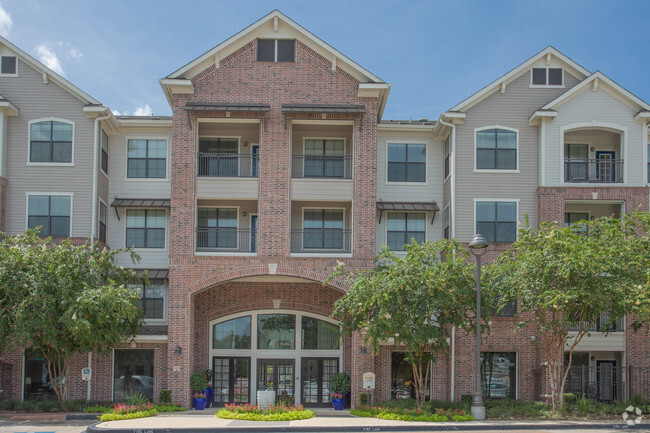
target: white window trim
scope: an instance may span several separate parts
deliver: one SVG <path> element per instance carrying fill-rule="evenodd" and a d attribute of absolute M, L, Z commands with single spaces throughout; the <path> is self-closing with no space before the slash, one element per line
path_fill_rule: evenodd
<path fill-rule="evenodd" d="M 565 137 L 567 133 L 582 129 L 599 130 L 604 130 L 616 133 L 621 136 L 619 153 L 619 159 L 623 159 L 623 161 L 629 161 L 628 154 L 628 128 L 622 125 L 606 122 L 593 121 L 589 122 L 582 122 L 564 125 L 560 127 L 560 155 L 559 186 L 583 188 L 593 188 L 594 186 L 603 187 L 626 187 L 632 185 L 629 180 L 628 168 L 630 164 L 623 164 L 623 182 L 619 183 L 598 183 L 596 184 L 587 182 L 579 183 L 565 182 L 564 173 L 565 149 Z M 641 185 L 647 185 L 647 178 L 642 180 Z M 568 144 L 584 144 L 584 140 L 582 143 L 578 142 Z M 591 155 L 590 147 L 588 149 Z"/>
<path fill-rule="evenodd" d="M 449 174 L 443 179 L 443 183 L 447 182 L 450 179 L 452 171 L 452 161 L 451 140 L 451 131 L 443 141 L 443 176 L 445 167 L 444 165 L 447 158 L 446 150 L 448 150 L 449 164 Z M 447 146 L 445 146 L 445 143 L 448 139 L 449 141 Z M 447 147 L 447 149 L 444 148 Z"/>
<path fill-rule="evenodd" d="M 473 152 L 474 165 L 473 172 L 480 173 L 506 173 L 513 174 L 520 173 L 520 148 L 519 139 L 520 133 L 519 129 L 496 124 L 495 125 L 485 126 L 474 129 L 473 137 L 474 139 L 474 148 Z M 516 134 L 516 169 L 477 169 L 477 133 L 481 131 L 490 130 L 492 129 L 501 129 L 517 133 Z"/>
<path fill-rule="evenodd" d="M 99 150 L 99 172 L 101 173 L 108 179 L 109 176 L 107 172 L 105 172 L 102 168 L 101 160 L 102 152 L 102 133 L 106 134 L 108 138 L 107 151 L 106 149 L 107 155 L 107 168 L 109 164 L 110 166 L 110 136 L 107 131 L 103 128 L 100 129 Z"/>
<path fill-rule="evenodd" d="M 74 121 L 60 118 L 48 117 L 50 118 L 41 118 L 28 121 L 28 148 L 26 165 L 29 166 L 68 166 L 66 167 L 75 166 L 75 146 L 76 126 Z M 71 162 L 60 163 L 56 162 L 34 162 L 30 161 L 31 155 L 31 125 L 39 122 L 59 122 L 69 124 L 72 126 L 71 160 Z"/>
<path fill-rule="evenodd" d="M 516 236 L 514 242 L 519 241 L 519 230 L 521 225 L 520 218 L 520 199 L 516 198 L 473 198 L 473 228 L 472 239 L 477 232 L 476 205 L 477 202 L 513 202 L 517 204 L 516 215 Z M 494 244 L 505 244 L 509 242 L 495 242 L 497 241 L 489 243 Z"/>
<path fill-rule="evenodd" d="M 198 236 L 194 235 L 194 256 L 248 256 L 253 257 L 257 256 L 257 252 L 240 252 L 236 251 L 230 252 L 200 252 L 196 251 L 197 248 Z M 195 216 L 196 214 L 195 228 L 198 228 L 198 209 L 236 209 L 236 224 L 237 222 L 236 230 L 240 230 L 240 206 L 231 206 L 225 205 L 211 206 L 197 205 L 195 207 Z M 239 249 L 239 236 L 237 236 L 237 249 Z M 256 215 L 251 213 L 249 216 Z M 257 228 L 259 234 L 259 225 Z M 258 243 L 255 247 L 259 247 Z"/>
<path fill-rule="evenodd" d="M 105 244 L 108 245 L 108 230 L 109 226 L 108 223 L 109 215 L 108 217 L 109 211 L 109 207 L 106 201 L 105 201 L 101 198 L 98 199 L 99 203 L 103 204 L 106 208 L 106 235 Z M 100 208 L 98 205 L 97 215 L 97 219 L 96 223 L 97 225 L 95 233 L 96 232 L 97 233 L 96 240 L 99 240 L 99 233 L 101 214 Z"/>
<path fill-rule="evenodd" d="M 547 66 L 545 67 L 531 67 L 529 75 L 530 75 L 529 88 L 565 88 L 565 83 L 564 79 L 565 75 L 565 68 L 551 67 Z M 562 85 L 552 85 L 548 84 L 549 78 L 549 69 L 562 69 Z M 533 69 L 546 69 L 546 84 L 542 85 L 540 84 L 533 84 Z"/>
<path fill-rule="evenodd" d="M 146 136 L 125 136 L 125 144 L 124 177 L 123 181 L 128 182 L 168 182 L 170 179 L 170 143 L 171 141 L 169 136 L 144 135 Z M 165 166 L 166 170 L 166 174 L 165 178 L 128 178 L 128 145 L 130 140 L 166 140 L 166 161 Z"/>
<path fill-rule="evenodd" d="M 14 55 L 4 55 L 0 56 L 1 57 L 15 57 L 16 59 L 16 72 L 12 74 L 6 74 L 0 73 L 0 77 L 19 77 L 19 59 L 17 55 L 13 54 Z M 1 62 L 1 58 L 0 61 Z"/>
<path fill-rule="evenodd" d="M 26 203 L 25 228 L 26 231 L 29 227 L 29 196 L 66 196 L 70 197 L 70 212 L 69 216 L 70 220 L 69 235 L 68 237 L 74 237 L 72 232 L 73 222 L 74 197 L 74 193 L 70 192 L 26 192 Z"/>
<path fill-rule="evenodd" d="M 385 140 L 385 179 L 384 184 L 396 186 L 400 185 L 413 186 L 429 186 L 429 166 L 430 142 L 426 140 L 408 140 Z M 388 155 L 389 151 L 388 150 L 390 144 L 425 144 L 425 178 L 424 182 L 412 182 L 404 181 L 406 182 L 388 181 L 388 166 L 389 162 Z"/>
<path fill-rule="evenodd" d="M 301 358 L 317 358 L 321 357 L 338 358 L 339 362 L 339 372 L 343 372 L 343 341 L 340 341 L 338 350 L 318 350 L 302 349 L 301 345 L 302 339 L 302 317 L 308 317 L 320 320 L 339 326 L 338 321 L 315 313 L 308 313 L 300 310 L 278 309 L 262 309 L 236 313 L 218 318 L 208 323 L 208 350 L 207 361 L 209 368 L 212 368 L 212 357 L 250 357 L 250 374 L 249 378 L 250 384 L 250 404 L 256 404 L 257 378 L 257 359 L 294 359 L 294 394 L 297 404 L 302 401 Z M 281 350 L 257 349 L 257 316 L 266 314 L 290 314 L 295 315 L 296 321 L 293 350 Z M 251 349 L 212 349 L 214 325 L 238 318 L 251 316 Z"/>
<path fill-rule="evenodd" d="M 388 246 L 388 227 L 389 215 L 392 213 L 420 214 L 424 214 L 425 218 L 424 219 L 424 239 L 425 243 L 428 239 L 427 237 L 428 235 L 427 224 L 429 212 L 425 211 L 416 211 L 418 210 L 406 211 L 392 210 L 390 211 L 386 211 L 386 217 L 385 221 L 386 221 L 384 233 L 385 235 L 385 245 Z M 390 250 L 398 253 L 405 252 L 405 249 L 395 250 Z M 410 244 L 410 239 L 409 242 Z"/>
<path fill-rule="evenodd" d="M 147 252 L 157 252 L 168 251 L 169 245 L 169 237 L 170 233 L 169 226 L 169 209 L 165 208 L 153 207 L 130 207 L 124 209 L 124 238 L 123 238 L 125 247 L 129 248 L 130 247 L 127 243 L 127 218 L 128 210 L 163 210 L 165 213 L 165 246 L 162 248 L 153 248 L 133 247 L 133 251 L 137 252 L 141 255 Z"/>

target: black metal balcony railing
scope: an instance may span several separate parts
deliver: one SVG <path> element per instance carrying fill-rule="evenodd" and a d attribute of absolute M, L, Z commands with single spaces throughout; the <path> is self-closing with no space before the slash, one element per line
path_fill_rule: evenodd
<path fill-rule="evenodd" d="M 197 238 L 196 249 L 197 252 L 256 252 L 257 236 L 256 230 L 247 229 L 225 228 L 196 228 L 196 234 Z"/>
<path fill-rule="evenodd" d="M 608 325 L 610 321 L 609 313 L 601 313 L 600 317 L 597 323 L 591 325 L 587 330 L 589 332 L 625 332 L 625 319 L 621 318 L 616 320 L 613 325 Z M 569 327 L 569 331 L 578 331 L 579 325 Z"/>
<path fill-rule="evenodd" d="M 564 176 L 565 182 L 580 183 L 623 183 L 623 175 L 624 161 L 614 159 L 610 160 L 596 159 L 572 159 L 564 161 Z"/>
<path fill-rule="evenodd" d="M 340 179 L 351 179 L 352 169 L 352 156 L 326 156 L 304 155 L 292 155 L 292 178 L 317 178 Z"/>
<path fill-rule="evenodd" d="M 302 230 L 291 230 L 291 253 L 351 253 L 351 239 L 352 231 L 340 229 L 306 229 Z"/>
<path fill-rule="evenodd" d="M 202 177 L 258 177 L 259 169 L 259 164 L 258 155 L 250 154 L 218 153 L 199 153 L 197 163 L 197 176 Z"/>

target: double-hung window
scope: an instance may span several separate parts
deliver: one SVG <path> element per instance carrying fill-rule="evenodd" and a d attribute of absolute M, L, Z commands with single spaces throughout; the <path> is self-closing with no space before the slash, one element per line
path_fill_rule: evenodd
<path fill-rule="evenodd" d="M 106 244 L 107 234 L 107 206 L 103 202 L 99 202 L 99 228 L 98 239 Z"/>
<path fill-rule="evenodd" d="M 162 139 L 128 139 L 127 166 L 127 178 L 166 178 L 166 173 L 167 141 Z"/>
<path fill-rule="evenodd" d="M 198 230 L 197 247 L 202 248 L 225 248 L 234 249 L 238 247 L 237 230 L 237 215 L 238 213 L 236 208 L 198 208 Z"/>
<path fill-rule="evenodd" d="M 476 169 L 517 170 L 517 131 L 509 130 L 498 128 L 491 128 L 476 131 Z"/>
<path fill-rule="evenodd" d="M 426 214 L 422 212 L 387 212 L 387 244 L 391 250 L 398 251 L 404 251 L 405 245 L 410 243 L 414 240 L 419 243 L 425 242 L 425 230 L 426 224 L 425 220 Z"/>
<path fill-rule="evenodd" d="M 61 121 L 48 120 L 36 122 L 30 124 L 30 143 L 29 162 L 34 163 L 71 163 L 73 150 L 73 124 Z"/>
<path fill-rule="evenodd" d="M 108 174 L 108 152 L 109 138 L 106 132 L 102 128 L 101 139 L 101 159 L 100 163 L 101 169 L 105 174 Z"/>
<path fill-rule="evenodd" d="M 388 143 L 388 173 L 387 180 L 390 182 L 426 182 L 426 145 L 414 143 Z"/>
<path fill-rule="evenodd" d="M 531 85 L 536 86 L 563 86 L 563 70 L 560 68 L 533 68 L 531 72 Z"/>
<path fill-rule="evenodd" d="M 142 310 L 146 319 L 164 319 L 165 279 L 149 279 L 147 285 L 143 282 L 131 286 L 137 290 L 141 298 L 137 303 Z"/>
<path fill-rule="evenodd" d="M 476 233 L 480 233 L 489 242 L 513 242 L 516 240 L 517 228 L 517 202 L 510 202 L 476 201 Z"/>
<path fill-rule="evenodd" d="M 343 210 L 339 209 L 304 209 L 304 230 L 303 247 L 306 249 L 335 249 L 339 250 L 343 248 Z"/>
<path fill-rule="evenodd" d="M 70 236 L 71 208 L 71 195 L 28 195 L 28 228 L 34 229 L 40 226 L 42 227 L 39 233 L 40 236 L 67 237 Z"/>
<path fill-rule="evenodd" d="M 166 210 L 157 209 L 127 209 L 126 214 L 126 246 L 137 248 L 165 248 L 165 243 Z"/>
<path fill-rule="evenodd" d="M 344 165 L 345 143 L 343 139 L 306 139 L 304 147 L 305 152 L 304 173 L 304 177 L 333 178 L 344 178 Z"/>

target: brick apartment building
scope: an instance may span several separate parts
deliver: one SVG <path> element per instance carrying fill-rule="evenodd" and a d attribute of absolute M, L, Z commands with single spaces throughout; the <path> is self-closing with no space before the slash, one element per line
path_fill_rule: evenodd
<path fill-rule="evenodd" d="M 409 396 L 409 373 L 400 348 L 387 344 L 374 356 L 357 335 L 339 340 L 337 322 L 329 317 L 334 303 L 346 290 L 340 281 L 323 284 L 338 261 L 357 269 L 368 269 L 382 244 L 398 251 L 412 238 L 422 241 L 452 237 L 467 243 L 478 230 L 491 242 L 487 255 L 494 257 L 514 240 L 519 222 L 557 221 L 569 225 L 579 220 L 649 209 L 648 105 L 600 72 L 591 73 L 550 46 L 434 120 L 400 121 L 381 119 L 391 86 L 277 11 L 273 12 L 159 81 L 174 113 L 171 117 L 119 116 L 9 42 L 0 37 L 0 229 L 12 235 L 41 224 L 47 236 L 100 240 L 111 247 L 133 246 L 142 258 L 138 269 L 148 272 L 150 284 L 141 288 L 147 324 L 134 341 L 115 348 L 111 357 L 89 354 L 74 361 L 73 373 L 90 364 L 94 378 L 87 384 L 76 374 L 68 378 L 71 397 L 111 401 L 136 390 L 157 399 L 159 389 L 173 389 L 173 400 L 190 404 L 189 376 L 194 369 L 214 370 L 215 402 L 256 401 L 256 391 L 272 383 L 277 392 L 305 405 L 329 404 L 328 376 L 341 370 L 351 375 L 354 402 L 365 371 L 377 373 L 373 400 Z M 491 365 L 491 397 L 541 399 L 536 331 L 530 326 L 515 330 L 512 320 L 516 304 L 492 319 L 492 332 L 482 341 L 483 359 Z M 650 366 L 650 349 L 647 336 L 629 333 L 623 320 L 607 338 L 597 329 L 578 346 L 577 365 L 604 368 L 611 374 L 590 378 L 589 382 L 625 384 L 611 375 L 625 366 Z M 475 338 L 453 331 L 449 350 L 433 367 L 429 393 L 433 399 L 458 399 L 472 390 Z M 29 398 L 49 391 L 41 359 L 27 351 L 0 354 L 0 400 Z M 617 398 L 611 386 L 602 399 Z"/>

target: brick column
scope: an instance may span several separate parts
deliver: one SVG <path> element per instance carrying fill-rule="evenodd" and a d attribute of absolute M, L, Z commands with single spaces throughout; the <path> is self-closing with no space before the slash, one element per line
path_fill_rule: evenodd
<path fill-rule="evenodd" d="M 363 388 L 363 373 L 368 372 L 375 372 L 375 358 L 372 352 L 372 348 L 368 345 L 363 345 L 362 340 L 362 335 L 359 331 L 352 334 L 351 355 L 351 403 L 353 408 L 359 407 L 359 392 L 366 392 Z M 372 389 L 371 394 L 374 402 L 376 393 Z"/>

